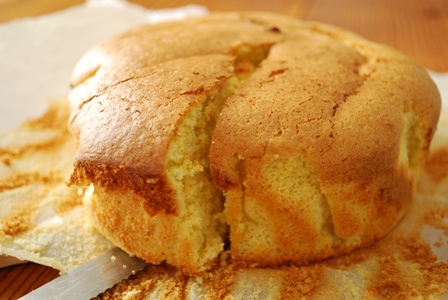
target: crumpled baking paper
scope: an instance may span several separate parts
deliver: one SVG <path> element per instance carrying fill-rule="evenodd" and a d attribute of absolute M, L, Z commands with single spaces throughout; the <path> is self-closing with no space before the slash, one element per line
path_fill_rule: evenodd
<path fill-rule="evenodd" d="M 99 41 L 142 23 L 150 23 L 183 18 L 189 16 L 199 16 L 208 13 L 207 9 L 203 6 L 191 5 L 174 9 L 150 10 L 122 0 L 90 0 L 84 4 L 58 12 L 37 17 L 18 19 L 0 25 L 0 78 L 1 82 L 0 95 L 0 131 L 14 128 L 25 120 L 42 115 L 48 108 L 49 101 L 64 98 L 69 90 L 69 82 L 72 70 L 82 54 Z"/>

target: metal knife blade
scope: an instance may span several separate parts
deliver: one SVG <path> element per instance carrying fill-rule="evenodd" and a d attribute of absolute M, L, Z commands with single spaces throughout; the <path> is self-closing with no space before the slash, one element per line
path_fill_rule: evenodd
<path fill-rule="evenodd" d="M 122 280 L 127 278 L 136 272 L 144 268 L 146 262 L 136 257 L 131 257 L 119 248 L 114 248 L 64 274 L 39 288 L 24 296 L 19 300 L 48 299 L 77 299 L 81 300 L 90 299 L 98 295 Z"/>

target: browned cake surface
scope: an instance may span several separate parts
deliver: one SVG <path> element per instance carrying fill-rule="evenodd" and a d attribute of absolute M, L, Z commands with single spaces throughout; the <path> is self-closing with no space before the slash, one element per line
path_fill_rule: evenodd
<path fill-rule="evenodd" d="M 438 119 L 440 100 L 436 87 L 423 69 L 397 51 L 365 40 L 353 34 L 326 25 L 303 22 L 282 16 L 263 13 L 229 13 L 178 22 L 140 27 L 101 43 L 85 55 L 76 68 L 72 80 L 70 131 L 79 141 L 72 184 L 93 184 L 95 189 L 86 203 L 93 221 L 102 233 L 120 247 L 153 263 L 166 262 L 189 274 L 200 272 L 215 263 L 227 239 L 227 225 L 230 226 L 230 251 L 234 259 L 262 265 L 301 264 L 339 254 L 370 244 L 390 231 L 404 215 L 413 197 L 415 176 L 426 155 Z"/>

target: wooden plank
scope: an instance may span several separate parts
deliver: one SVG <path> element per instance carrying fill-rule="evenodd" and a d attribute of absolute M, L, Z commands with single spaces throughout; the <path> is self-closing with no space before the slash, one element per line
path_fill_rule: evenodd
<path fill-rule="evenodd" d="M 429 0 L 425 1 L 415 0 L 378 0 L 374 1 L 362 0 L 345 0 L 341 1 L 323 0 L 316 0 L 304 19 L 323 22 L 341 27 L 357 33 L 371 40 L 389 45 L 407 54 L 425 67 L 435 71 L 448 72 L 448 2 L 444 0 Z"/>

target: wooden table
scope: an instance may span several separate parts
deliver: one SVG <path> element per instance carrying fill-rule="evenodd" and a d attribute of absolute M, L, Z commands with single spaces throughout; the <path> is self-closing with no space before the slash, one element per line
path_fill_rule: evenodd
<path fill-rule="evenodd" d="M 224 1 L 216 1 L 198 0 L 193 3 L 207 6 L 211 10 L 265 10 L 282 13 L 307 20 L 320 21 L 335 25 L 351 30 L 372 40 L 390 45 L 412 57 L 423 66 L 436 72 L 448 72 L 448 0 L 338 0 L 296 0 L 260 1 L 252 0 L 242 1 L 238 0 Z M 31 263 L 0 269 L 0 299 L 15 299 L 40 286 L 58 276 L 58 271 Z M 0 22 L 5 22 L 18 18 L 29 16 L 35 16 L 63 9 L 84 2 L 80 0 L 0 0 Z M 142 0 L 131 0 L 133 2 L 149 8 L 158 8 L 177 7 L 193 2 L 181 0 L 156 1 Z"/>

